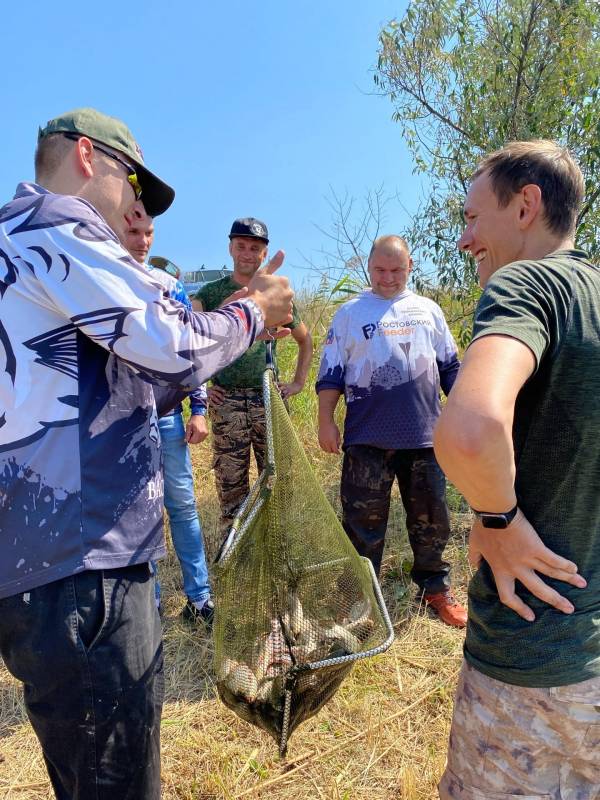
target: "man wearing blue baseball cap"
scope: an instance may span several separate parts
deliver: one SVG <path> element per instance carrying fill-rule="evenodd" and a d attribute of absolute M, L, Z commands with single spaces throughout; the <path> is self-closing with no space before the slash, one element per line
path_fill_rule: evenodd
<path fill-rule="evenodd" d="M 152 216 L 165 212 L 174 198 L 174 190 L 148 170 L 133 136 L 122 122 L 91 109 L 79 109 L 51 120 L 39 133 L 35 184 L 20 183 L 14 198 L 0 209 L 0 532 L 0 653 L 9 671 L 24 683 L 27 713 L 39 740 L 54 790 L 59 800 L 157 800 L 160 796 L 160 719 L 163 695 L 161 632 L 149 562 L 165 554 L 162 527 L 163 491 L 156 409 L 150 381 L 190 392 L 241 355 L 266 326 L 290 321 L 292 294 L 285 279 L 270 274 L 284 261 L 281 252 L 249 283 L 247 296 L 212 313 L 194 314 L 172 298 L 119 243 L 131 220 L 135 201 L 141 197 Z"/>

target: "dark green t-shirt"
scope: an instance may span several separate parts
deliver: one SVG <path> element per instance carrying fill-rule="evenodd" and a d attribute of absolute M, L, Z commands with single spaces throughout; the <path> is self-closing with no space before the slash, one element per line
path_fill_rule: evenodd
<path fill-rule="evenodd" d="M 261 340 L 256 342 L 239 358 L 212 378 L 213 383 L 228 389 L 235 388 L 262 388 L 262 379 L 266 364 L 266 342 Z M 228 276 L 217 280 L 207 283 L 196 293 L 195 297 L 200 300 L 205 311 L 211 311 L 219 307 L 226 298 L 242 287 Z M 286 326 L 293 330 L 302 321 L 294 304 L 293 309 L 293 321 Z M 276 341 L 273 345 L 273 353 L 276 364 Z"/>
<path fill-rule="evenodd" d="M 543 603 L 517 582 L 517 593 L 536 613 L 536 622 L 528 623 L 499 601 L 491 570 L 484 562 L 469 585 L 469 620 L 464 655 L 473 666 L 489 676 L 516 685 L 544 687 L 576 683 L 600 674 L 600 270 L 589 262 L 583 251 L 556 251 L 540 261 L 521 261 L 503 267 L 493 275 L 476 309 L 473 340 L 489 334 L 505 334 L 526 344 L 536 357 L 536 370 L 517 396 L 513 432 L 516 468 L 515 490 L 519 505 L 548 548 L 576 563 L 589 584 L 582 590 L 544 576 L 543 580 L 570 599 L 577 611 L 568 616 Z"/>

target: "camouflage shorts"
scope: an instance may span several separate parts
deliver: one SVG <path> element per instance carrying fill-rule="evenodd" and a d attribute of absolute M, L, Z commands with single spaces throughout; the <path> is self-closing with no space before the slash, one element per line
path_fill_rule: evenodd
<path fill-rule="evenodd" d="M 508 800 L 516 796 L 522 800 L 598 800 L 600 796 L 600 677 L 569 685 L 550 688 L 530 688 L 511 685 L 486 676 L 464 662 L 457 689 L 446 770 L 439 786 L 441 800 Z"/>

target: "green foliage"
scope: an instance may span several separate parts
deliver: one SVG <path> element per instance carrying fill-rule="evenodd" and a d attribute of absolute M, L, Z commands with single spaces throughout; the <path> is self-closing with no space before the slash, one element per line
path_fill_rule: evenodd
<path fill-rule="evenodd" d="M 600 250 L 597 232 L 600 219 L 599 187 L 600 131 L 597 103 L 600 93 L 600 3 L 583 0 L 414 0 L 401 21 L 391 21 L 381 33 L 375 82 L 380 92 L 389 96 L 395 109 L 393 114 L 414 157 L 414 172 L 428 174 L 432 189 L 415 218 L 408 238 L 425 258 L 439 265 L 440 285 L 469 292 L 474 279 L 473 263 L 456 252 L 456 241 L 462 229 L 462 206 L 468 178 L 481 157 L 511 140 L 542 138 L 558 140 L 576 155 L 585 177 L 587 196 L 578 231 L 578 242 L 595 256 Z"/>

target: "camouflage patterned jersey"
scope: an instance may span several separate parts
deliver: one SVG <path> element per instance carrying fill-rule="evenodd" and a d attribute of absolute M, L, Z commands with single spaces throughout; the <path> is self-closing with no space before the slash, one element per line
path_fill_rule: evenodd
<path fill-rule="evenodd" d="M 584 590 L 543 576 L 545 582 L 567 597 L 577 610 L 568 616 L 538 599 L 517 582 L 516 592 L 536 613 L 536 622 L 527 622 L 499 601 L 493 576 L 485 561 L 472 579 L 469 589 L 469 619 L 464 656 L 478 671 L 503 682 L 531 687 L 553 687 L 580 682 L 600 674 L 600 269 L 588 261 L 583 251 L 557 251 L 540 261 L 518 262 L 502 267 L 491 277 L 475 314 L 474 339 L 491 334 L 507 335 L 528 345 L 536 359 L 536 370 L 519 393 L 515 407 L 513 435 L 516 467 L 515 491 L 519 505 L 548 548 L 577 564 L 588 585 Z"/>
<path fill-rule="evenodd" d="M 213 376 L 213 382 L 226 389 L 237 388 L 262 388 L 262 378 L 266 362 L 266 343 L 262 341 L 257 341 L 243 355 L 228 367 Z M 208 283 L 196 293 L 196 299 L 201 300 L 204 311 L 211 311 L 217 309 L 227 297 L 242 287 L 228 276 Z M 294 304 L 293 311 L 293 320 L 287 327 L 293 329 L 299 325 L 301 320 L 297 310 Z M 276 341 L 273 348 L 275 355 Z"/>

